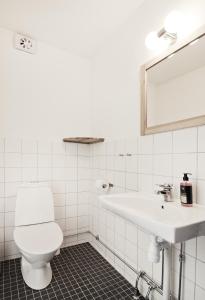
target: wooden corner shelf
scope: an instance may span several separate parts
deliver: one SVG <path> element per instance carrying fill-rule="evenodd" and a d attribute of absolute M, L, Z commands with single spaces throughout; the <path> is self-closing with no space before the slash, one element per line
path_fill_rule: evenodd
<path fill-rule="evenodd" d="M 100 138 L 86 137 L 72 137 L 68 138 L 63 138 L 63 141 L 66 142 L 73 143 L 88 144 L 93 144 L 97 143 L 104 142 L 104 138 Z"/>

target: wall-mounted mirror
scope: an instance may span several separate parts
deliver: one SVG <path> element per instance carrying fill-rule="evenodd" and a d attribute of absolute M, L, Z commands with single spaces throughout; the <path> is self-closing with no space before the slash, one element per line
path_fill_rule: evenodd
<path fill-rule="evenodd" d="M 144 65 L 141 71 L 142 78 L 141 85 L 142 107 L 141 114 L 141 131 L 142 135 L 155 133 L 200 125 L 205 124 L 205 33 L 199 33 L 199 30 L 197 35 L 196 32 L 192 37 L 188 39 L 175 49 L 166 53 L 163 57 L 156 59 L 152 62 Z"/>

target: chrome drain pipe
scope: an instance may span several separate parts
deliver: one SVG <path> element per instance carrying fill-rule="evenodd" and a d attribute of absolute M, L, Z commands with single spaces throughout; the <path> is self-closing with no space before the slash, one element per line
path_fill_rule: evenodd
<path fill-rule="evenodd" d="M 137 275 L 136 285 L 135 290 L 136 288 L 136 295 L 133 296 L 133 299 L 142 299 L 142 297 L 140 294 L 138 297 L 138 283 L 140 278 L 141 278 L 147 283 L 148 287 L 148 289 L 147 294 L 145 299 L 147 300 L 149 296 L 151 291 L 156 290 L 159 294 L 163 296 L 164 276 L 164 250 L 162 247 L 162 270 L 161 281 L 161 285 L 160 285 L 153 280 L 146 272 L 142 271 L 138 271 L 130 265 L 127 261 L 122 258 L 113 250 L 102 241 L 100 239 L 99 235 L 96 235 L 94 234 L 90 231 L 87 231 L 82 233 L 82 234 L 86 234 L 85 233 L 89 234 L 94 238 L 104 247 L 122 262 L 131 270 Z M 68 235 L 69 236 L 77 236 L 81 234 L 79 232 L 78 234 Z"/>
<path fill-rule="evenodd" d="M 181 291 L 182 277 L 182 273 L 183 263 L 185 259 L 185 257 L 183 253 L 183 243 L 181 243 L 180 246 L 179 262 L 180 263 L 179 270 L 179 279 L 178 294 L 178 300 L 181 300 Z"/>
<path fill-rule="evenodd" d="M 127 261 L 122 258 L 114 251 L 103 242 L 100 239 L 99 235 L 95 235 L 91 232 L 89 232 L 97 241 L 107 249 L 116 257 L 122 262 L 138 276 L 140 275 L 140 272 L 138 271 L 130 265 Z M 144 271 L 140 277 L 141 278 L 147 283 L 149 287 L 151 286 L 152 291 L 153 289 L 157 291 L 159 294 L 163 295 L 163 291 L 161 286 L 157 283 L 145 272 Z"/>

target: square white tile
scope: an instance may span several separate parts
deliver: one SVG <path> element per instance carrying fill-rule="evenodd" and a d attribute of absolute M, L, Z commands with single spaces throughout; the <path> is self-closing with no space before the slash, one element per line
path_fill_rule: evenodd
<path fill-rule="evenodd" d="M 67 206 L 72 205 L 77 205 L 78 201 L 78 194 L 76 193 L 67 193 L 66 196 L 66 204 Z"/>
<path fill-rule="evenodd" d="M 205 263 L 201 261 L 197 260 L 196 263 L 196 284 L 201 287 L 204 288 L 205 284 L 205 275 L 204 277 L 205 271 Z"/>
<path fill-rule="evenodd" d="M 70 218 L 66 218 L 66 229 L 69 230 L 73 230 L 77 229 L 77 217 L 68 217 Z"/>
<path fill-rule="evenodd" d="M 21 183 L 17 183 L 13 182 L 15 183 L 8 182 L 8 184 L 6 181 L 5 186 L 5 197 L 10 197 L 15 196 L 17 195 L 17 191 L 18 187 L 20 184 Z"/>
<path fill-rule="evenodd" d="M 115 214 L 114 222 L 115 222 L 114 224 L 114 228 L 116 233 L 123 236 L 124 237 L 125 237 L 126 223 L 125 219 L 122 218 L 116 215 Z"/>
<path fill-rule="evenodd" d="M 77 156 L 66 155 L 65 162 L 65 167 L 74 168 L 78 167 L 77 166 Z"/>
<path fill-rule="evenodd" d="M 85 179 L 89 178 L 88 171 L 87 169 L 79 169 L 77 174 L 77 169 L 75 168 L 66 168 L 64 169 L 65 173 L 65 179 L 68 181 L 74 181 L 78 179 Z"/>
<path fill-rule="evenodd" d="M 69 155 L 72 155 L 77 156 L 78 148 L 78 144 L 72 143 L 65 143 L 66 145 L 65 144 L 66 149 L 66 153 Z"/>
<path fill-rule="evenodd" d="M 5 227 L 13 227 L 14 225 L 15 216 L 15 212 L 6 212 L 5 215 Z"/>
<path fill-rule="evenodd" d="M 0 138 L 0 153 L 4 153 L 5 151 L 5 139 L 4 138 Z"/>
<path fill-rule="evenodd" d="M 55 168 L 63 168 L 65 167 L 66 157 L 64 154 L 53 154 L 52 157 L 52 167 Z"/>
<path fill-rule="evenodd" d="M 52 165 L 52 156 L 49 154 L 38 154 L 38 167 L 41 168 L 50 168 Z"/>
<path fill-rule="evenodd" d="M 137 138 L 135 139 L 129 139 L 125 141 L 125 150 L 126 154 L 130 154 L 129 153 L 133 155 L 137 155 L 138 153 L 138 142 Z"/>
<path fill-rule="evenodd" d="M 53 141 L 52 144 L 52 152 L 55 154 L 65 154 L 66 149 L 65 148 L 65 143 L 62 141 Z"/>
<path fill-rule="evenodd" d="M 14 231 L 14 227 L 6 227 L 5 230 L 5 240 L 6 242 L 11 241 L 15 240 L 14 239 L 13 233 Z"/>
<path fill-rule="evenodd" d="M 143 136 L 139 137 L 138 144 L 138 153 L 143 155 L 146 154 L 152 154 L 153 152 L 153 136 L 151 135 L 147 136 Z"/>
<path fill-rule="evenodd" d="M 53 196 L 54 200 L 54 204 L 55 206 L 59 206 L 64 207 L 66 203 L 66 195 L 61 193 L 57 194 L 54 194 Z"/>
<path fill-rule="evenodd" d="M 77 217 L 78 213 L 77 205 L 73 205 L 69 206 L 66 206 L 66 218 Z"/>
<path fill-rule="evenodd" d="M 3 183 L 4 183 L 5 179 L 5 172 L 4 168 L 0 168 L 0 182 Z"/>
<path fill-rule="evenodd" d="M 204 262 L 205 264 L 205 250 L 204 252 L 205 246 L 205 237 L 203 236 L 199 236 L 201 237 L 197 237 L 197 259 L 198 259 Z"/>
<path fill-rule="evenodd" d="M 20 168 L 5 168 L 5 182 L 20 182 L 22 177 L 21 178 L 22 172 L 21 173 L 22 169 Z"/>
<path fill-rule="evenodd" d="M 4 182 L 0 182 L 0 197 L 4 197 L 5 195 L 5 187 L 4 184 L 5 186 Z"/>
<path fill-rule="evenodd" d="M 195 296 L 195 300 L 204 300 L 205 298 L 205 290 L 197 286 L 196 287 Z"/>
<path fill-rule="evenodd" d="M 127 240 L 125 242 L 125 256 L 128 262 L 130 262 L 133 267 L 137 268 L 138 264 L 138 255 L 137 246 Z"/>
<path fill-rule="evenodd" d="M 16 201 L 16 197 L 6 197 L 5 200 L 5 212 L 15 212 Z"/>
<path fill-rule="evenodd" d="M 35 154 L 22 154 L 22 167 L 25 168 L 37 168 L 37 155 Z"/>
<path fill-rule="evenodd" d="M 149 174 L 153 173 L 153 160 L 151 155 L 139 155 L 138 158 L 138 172 L 142 174 Z"/>
<path fill-rule="evenodd" d="M 8 152 L 13 153 L 20 153 L 21 151 L 21 140 L 17 138 L 18 139 L 14 138 L 6 138 L 5 141 L 5 152 L 8 153 Z"/>
<path fill-rule="evenodd" d="M 78 216 L 85 216 L 89 214 L 89 206 L 86 204 L 79 204 L 78 207 Z"/>
<path fill-rule="evenodd" d="M 140 174 L 138 176 L 138 185 L 139 191 L 146 192 L 154 193 L 153 192 L 153 177 L 152 175 Z"/>
<path fill-rule="evenodd" d="M 4 153 L 0 153 L 0 167 L 5 167 L 5 154 Z"/>
<path fill-rule="evenodd" d="M 3 243 L 4 241 L 4 229 L 2 228 L 0 228 L 0 243 Z"/>
<path fill-rule="evenodd" d="M 153 152 L 156 154 L 168 154 L 172 153 L 172 132 L 166 132 L 168 133 L 164 133 L 156 134 L 153 136 L 154 140 L 153 144 L 154 146 Z"/>
<path fill-rule="evenodd" d="M 4 213 L 4 209 L 5 211 L 4 207 L 5 201 L 4 197 L 0 197 L 0 213 Z"/>
<path fill-rule="evenodd" d="M 21 154 L 19 153 L 5 153 L 5 167 L 10 167 L 17 168 L 21 167 Z"/>
<path fill-rule="evenodd" d="M 87 216 L 79 216 L 78 219 L 78 228 L 83 228 L 88 227 L 89 223 L 89 217 Z"/>
<path fill-rule="evenodd" d="M 115 155 L 124 154 L 125 154 L 125 140 L 121 139 L 116 139 L 118 140 L 114 140 L 114 147 Z"/>
<path fill-rule="evenodd" d="M 30 140 L 32 139 L 28 140 L 24 139 L 22 141 L 22 153 L 28 154 L 32 154 L 37 153 L 37 141 L 35 140 Z"/>
<path fill-rule="evenodd" d="M 78 192 L 86 192 L 90 190 L 90 180 L 86 179 L 88 180 L 78 180 L 78 185 L 77 189 L 78 187 Z M 70 190 L 72 188 L 74 190 L 76 186 L 76 180 L 74 180 L 72 185 L 71 183 L 70 185 L 68 184 L 70 186 Z"/>
<path fill-rule="evenodd" d="M 114 184 L 114 188 L 112 188 L 112 192 L 115 188 L 120 188 L 124 189 L 125 187 L 125 173 L 123 172 L 115 172 L 114 181 L 112 183 Z M 129 176 L 128 174 L 132 174 L 131 173 L 127 173 L 127 174 L 128 178 Z"/>
<path fill-rule="evenodd" d="M 200 126 L 202 127 L 198 127 L 198 152 L 205 152 L 205 126 Z"/>
<path fill-rule="evenodd" d="M 138 189 L 138 174 L 134 173 L 126 173 L 126 189 L 128 190 L 132 190 L 137 191 Z"/>
<path fill-rule="evenodd" d="M 61 219 L 65 219 L 66 215 L 65 216 L 65 211 L 64 207 L 60 206 L 55 206 L 54 211 L 55 209 L 55 218 L 56 220 Z"/>
<path fill-rule="evenodd" d="M 205 179 L 205 153 L 198 153 L 198 173 L 197 175 L 198 179 Z"/>
<path fill-rule="evenodd" d="M 4 225 L 4 213 L 1 213 L 0 211 L 0 227 L 4 227 L 5 223 Z"/>
<path fill-rule="evenodd" d="M 135 227 L 135 225 L 128 222 L 126 222 L 126 239 L 135 245 L 139 244 L 138 243 L 138 230 L 136 225 Z"/>
<path fill-rule="evenodd" d="M 38 180 L 41 181 L 50 181 L 52 177 L 52 169 L 50 168 L 38 168 Z M 53 180 L 55 180 L 55 177 L 56 173 L 53 173 Z M 61 180 L 60 178 L 59 180 Z"/>
<path fill-rule="evenodd" d="M 172 155 L 170 154 L 155 154 L 153 157 L 153 172 L 155 175 L 166 176 L 172 176 Z"/>
<path fill-rule="evenodd" d="M 50 141 L 40 140 L 39 140 L 37 144 L 38 149 L 38 153 L 41 154 L 51 154 L 52 149 L 52 145 Z"/>
<path fill-rule="evenodd" d="M 183 273 L 184 277 L 185 277 L 193 282 L 195 281 L 195 260 L 197 259 L 191 256 L 187 255 L 185 257 L 185 261 L 186 261 L 183 268 Z M 174 248 L 173 250 L 172 261 L 173 265 L 173 269 L 178 273 L 179 273 L 179 257 L 180 251 Z"/>
<path fill-rule="evenodd" d="M 78 144 L 78 155 L 83 156 L 90 156 L 91 149 L 90 145 L 82 144 Z"/>
<path fill-rule="evenodd" d="M 181 178 L 183 177 L 183 173 L 190 173 L 193 175 L 189 177 L 192 178 L 196 178 L 197 162 L 197 155 L 194 153 L 189 153 L 185 154 L 174 154 L 173 157 L 173 174 L 175 177 L 179 177 Z"/>
<path fill-rule="evenodd" d="M 197 128 L 187 128 L 189 129 L 185 129 L 176 131 L 173 132 L 173 152 L 176 153 L 182 153 L 193 152 L 197 152 Z"/>

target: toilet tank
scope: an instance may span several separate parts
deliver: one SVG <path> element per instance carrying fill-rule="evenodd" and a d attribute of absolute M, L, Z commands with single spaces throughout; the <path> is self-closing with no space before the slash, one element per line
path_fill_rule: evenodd
<path fill-rule="evenodd" d="M 47 185 L 39 183 L 29 183 L 23 185 L 19 187 L 17 194 L 16 206 L 15 215 L 15 226 L 18 226 L 35 224 L 54 221 L 54 211 L 53 196 L 51 190 Z"/>

